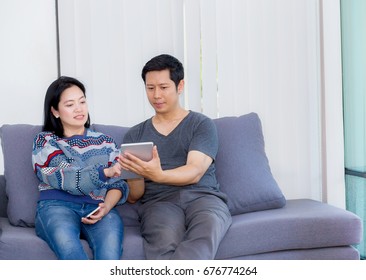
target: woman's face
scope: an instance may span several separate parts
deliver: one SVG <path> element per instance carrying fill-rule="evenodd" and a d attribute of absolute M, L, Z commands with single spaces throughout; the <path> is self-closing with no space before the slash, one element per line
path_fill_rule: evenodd
<path fill-rule="evenodd" d="M 65 136 L 71 136 L 77 134 L 82 134 L 84 130 L 84 126 L 88 119 L 88 107 L 85 96 L 83 92 L 79 87 L 75 86 L 70 86 L 72 87 L 65 89 L 61 95 L 60 101 L 58 105 L 58 111 L 52 107 L 51 110 L 53 114 L 56 118 L 60 118 L 62 124 L 64 129 Z"/>

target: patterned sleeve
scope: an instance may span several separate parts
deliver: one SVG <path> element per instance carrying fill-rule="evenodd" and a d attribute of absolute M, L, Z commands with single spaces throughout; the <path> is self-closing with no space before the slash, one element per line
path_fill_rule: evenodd
<path fill-rule="evenodd" d="M 104 190 L 119 188 L 124 194 L 125 190 L 124 182 L 119 183 L 115 182 L 111 184 L 101 179 L 100 174 L 100 169 L 108 166 L 108 161 L 103 164 L 102 160 L 100 164 L 97 159 L 94 164 L 86 165 L 76 157 L 73 157 L 69 150 L 60 144 L 55 138 L 54 134 L 42 132 L 35 137 L 33 145 L 32 160 L 34 171 L 41 183 L 40 188 L 44 187 L 44 189 L 56 189 L 63 190 L 74 195 L 86 195 L 99 196 L 100 192 L 95 190 L 106 189 Z"/>

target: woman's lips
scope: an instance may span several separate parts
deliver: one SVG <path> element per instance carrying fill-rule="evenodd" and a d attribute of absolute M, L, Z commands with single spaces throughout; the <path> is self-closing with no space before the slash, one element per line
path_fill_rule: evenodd
<path fill-rule="evenodd" d="M 74 117 L 75 119 L 80 120 L 84 119 L 84 116 L 86 115 L 78 115 Z"/>

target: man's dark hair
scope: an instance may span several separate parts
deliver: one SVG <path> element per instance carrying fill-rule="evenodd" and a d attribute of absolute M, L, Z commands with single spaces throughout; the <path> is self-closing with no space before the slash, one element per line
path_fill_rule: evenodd
<path fill-rule="evenodd" d="M 170 78 L 175 84 L 177 88 L 179 83 L 179 82 L 184 79 L 184 69 L 182 63 L 176 58 L 170 55 L 166 54 L 162 54 L 155 57 L 154 57 L 146 63 L 142 70 L 142 74 L 141 75 L 144 82 L 146 85 L 146 74 L 151 71 L 154 71 L 169 70 L 170 74 Z"/>

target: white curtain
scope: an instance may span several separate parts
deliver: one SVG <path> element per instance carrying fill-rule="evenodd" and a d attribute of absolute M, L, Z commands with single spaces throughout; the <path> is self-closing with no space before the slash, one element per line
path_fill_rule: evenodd
<path fill-rule="evenodd" d="M 285 186 L 287 196 L 299 196 L 321 198 L 322 189 L 321 164 L 320 84 L 319 37 L 319 1 L 215 1 L 205 0 L 201 1 L 187 0 L 185 13 L 187 21 L 191 21 L 194 14 L 198 19 L 194 20 L 196 27 L 191 28 L 195 33 L 192 39 L 187 33 L 187 61 L 191 56 L 197 59 L 195 67 L 202 71 L 188 71 L 188 99 L 190 108 L 200 109 L 206 114 L 212 117 L 244 114 L 252 111 L 257 112 L 262 119 L 268 153 L 273 171 L 281 186 Z M 198 82 L 190 75 L 202 78 Z M 192 86 L 191 79 L 197 82 Z M 197 60 L 201 56 L 201 61 Z"/>
<path fill-rule="evenodd" d="M 160 53 L 171 53 L 184 62 L 186 73 L 186 87 L 182 102 L 186 108 L 202 112 L 211 117 L 237 116 L 251 112 L 258 113 L 262 121 L 267 153 L 274 176 L 287 198 L 310 198 L 326 201 L 340 206 L 344 206 L 344 183 L 342 110 L 339 27 L 339 2 L 330 0 L 121 0 L 58 0 L 61 74 L 75 76 L 86 84 L 92 122 L 130 126 L 149 117 L 153 114 L 145 96 L 144 88 L 140 73 L 147 60 Z"/>
<path fill-rule="evenodd" d="M 152 115 L 152 111 L 147 102 L 141 77 L 141 70 L 144 64 L 149 58 L 163 52 L 171 53 L 180 59 L 184 60 L 183 24 L 182 1 L 172 1 L 168 0 L 152 1 L 136 0 L 132 1 L 124 0 L 109 0 L 105 1 L 93 0 L 64 0 L 59 2 L 61 71 L 62 75 L 69 75 L 77 77 L 84 81 L 87 87 L 89 103 L 91 104 L 91 115 L 94 122 L 124 125 L 131 125 Z"/>
<path fill-rule="evenodd" d="M 41 124 L 43 116 L 43 105 L 44 95 L 48 86 L 57 76 L 57 58 L 56 35 L 55 2 L 47 0 L 0 0 L 0 47 L 0 126 L 7 124 L 25 123 L 30 124 Z M 2 150 L 0 147 L 0 174 L 4 174 L 4 168 Z"/>

